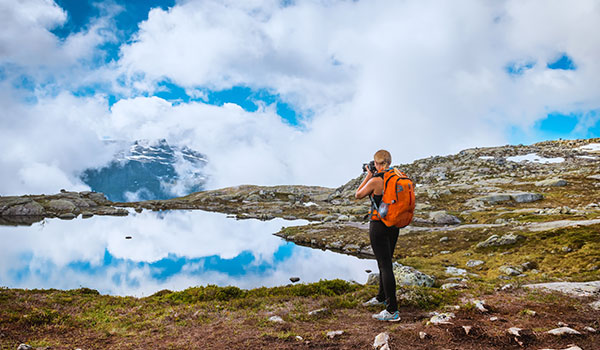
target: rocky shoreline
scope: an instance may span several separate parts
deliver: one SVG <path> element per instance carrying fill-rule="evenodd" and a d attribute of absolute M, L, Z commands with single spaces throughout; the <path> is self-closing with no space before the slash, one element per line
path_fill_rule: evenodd
<path fill-rule="evenodd" d="M 333 281 L 245 291 L 230 287 L 202 287 L 179 292 L 162 291 L 148 298 L 137 299 L 102 296 L 84 288 L 79 291 L 35 291 L 0 289 L 0 326 L 0 344 L 18 345 L 23 336 L 51 340 L 51 344 L 83 344 L 91 348 L 150 347 L 184 347 L 197 340 L 192 334 L 202 334 L 213 347 L 229 344 L 231 348 L 262 348 L 275 345 L 279 348 L 347 347 L 354 348 L 371 346 L 374 338 L 388 339 L 393 349 L 445 346 L 449 344 L 465 349 L 498 349 L 534 346 L 558 349 L 592 349 L 600 338 L 598 318 L 600 309 L 600 148 L 600 139 L 552 141 L 529 145 L 469 149 L 446 157 L 432 157 L 399 166 L 416 182 L 417 206 L 413 223 L 400 231 L 394 266 L 403 325 L 398 329 L 372 323 L 367 310 L 359 305 L 374 294 L 379 276 L 371 273 L 366 284 Z M 96 215 L 129 215 L 131 211 L 200 210 L 227 213 L 239 219 L 269 220 L 275 218 L 309 220 L 307 225 L 282 228 L 276 235 L 296 244 L 363 257 L 372 257 L 365 217 L 370 205 L 368 200 L 354 200 L 354 193 L 362 175 L 335 189 L 313 186 L 239 186 L 195 193 L 175 199 L 125 203 L 111 202 L 100 193 L 62 191 L 55 195 L 0 196 L 0 225 L 30 225 L 46 218 L 71 219 Z M 65 336 L 64 328 L 87 335 L 83 341 Z M 131 307 L 157 314 L 141 321 Z M 93 322 L 102 328 L 102 335 L 84 325 Z M 130 325 L 144 324 L 139 337 Z M 121 305 L 116 312 L 106 305 Z M 233 327 L 237 335 L 222 331 Z"/>

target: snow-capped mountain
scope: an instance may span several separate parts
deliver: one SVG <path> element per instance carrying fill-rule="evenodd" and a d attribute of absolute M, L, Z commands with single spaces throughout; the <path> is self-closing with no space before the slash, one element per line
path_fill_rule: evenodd
<path fill-rule="evenodd" d="M 88 169 L 83 172 L 81 178 L 93 191 L 102 192 L 112 201 L 130 201 L 171 198 L 202 190 L 206 180 L 203 169 L 207 162 L 206 156 L 187 147 L 170 146 L 165 139 L 153 141 L 145 140 L 139 140 L 129 145 L 116 155 L 115 159 L 105 167 L 97 169 Z"/>

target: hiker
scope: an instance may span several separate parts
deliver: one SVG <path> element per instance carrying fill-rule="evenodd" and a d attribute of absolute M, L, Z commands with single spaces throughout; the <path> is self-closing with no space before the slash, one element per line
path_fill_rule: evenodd
<path fill-rule="evenodd" d="M 379 313 L 372 316 L 375 319 L 383 321 L 390 321 L 394 322 L 400 320 L 396 296 L 396 284 L 392 266 L 392 259 L 399 233 L 399 228 L 394 226 L 389 227 L 384 224 L 376 211 L 382 200 L 384 188 L 384 174 L 391 164 L 391 156 L 389 152 L 385 150 L 379 150 L 374 155 L 374 162 L 371 162 L 371 166 L 363 167 L 366 172 L 366 176 L 358 188 L 355 195 L 358 200 L 370 195 L 372 201 L 377 207 L 372 208 L 370 216 L 369 229 L 369 236 L 371 245 L 377 261 L 380 276 L 379 281 L 379 291 L 377 295 L 362 305 L 367 306 L 373 306 L 380 305 L 385 306 L 385 309 Z"/>

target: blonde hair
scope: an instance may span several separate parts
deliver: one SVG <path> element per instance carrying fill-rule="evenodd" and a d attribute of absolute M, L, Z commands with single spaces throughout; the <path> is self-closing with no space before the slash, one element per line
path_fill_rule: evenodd
<path fill-rule="evenodd" d="M 390 167 L 392 159 L 391 155 L 388 151 L 384 150 L 378 150 L 374 155 L 374 159 L 377 163 L 381 164 L 385 164 Z"/>

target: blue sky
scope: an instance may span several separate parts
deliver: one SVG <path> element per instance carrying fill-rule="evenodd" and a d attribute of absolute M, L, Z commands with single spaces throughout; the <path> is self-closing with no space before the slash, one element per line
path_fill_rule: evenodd
<path fill-rule="evenodd" d="M 352 172 L 379 148 L 390 150 L 397 164 L 429 156 L 455 153 L 465 148 L 512 144 L 528 144 L 544 140 L 600 137 L 600 37 L 600 13 L 594 0 L 582 0 L 576 3 L 506 0 L 489 3 L 472 0 L 453 5 L 437 0 L 427 5 L 419 0 L 303 1 L 260 0 L 249 2 L 226 0 L 86 1 L 0 0 L 0 10 L 7 14 L 0 58 L 1 145 L 7 151 L 0 159 L 3 170 L 0 193 L 49 192 L 65 187 L 85 190 L 77 175 L 87 168 L 102 166 L 111 160 L 116 149 L 101 140 L 134 141 L 140 139 L 165 139 L 173 145 L 190 147 L 209 156 L 210 188 L 248 183 L 265 185 L 295 183 L 336 186 L 357 175 Z"/>

